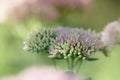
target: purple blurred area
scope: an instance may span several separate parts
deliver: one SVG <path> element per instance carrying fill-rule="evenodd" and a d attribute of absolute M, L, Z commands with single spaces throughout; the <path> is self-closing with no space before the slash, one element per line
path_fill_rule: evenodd
<path fill-rule="evenodd" d="M 79 76 L 71 74 L 70 72 L 66 73 L 62 70 L 60 69 L 56 69 L 48 67 L 42 67 L 34 66 L 36 67 L 31 67 L 26 69 L 22 71 L 18 74 L 13 76 L 8 76 L 0 79 L 1 80 L 86 80 L 81 76 Z"/>
<path fill-rule="evenodd" d="M 17 19 L 23 19 L 27 17 L 35 16 L 40 17 L 47 19 L 53 20 L 57 20 L 61 15 L 59 11 L 61 9 L 69 8 L 70 9 L 78 8 L 79 9 L 84 9 L 90 6 L 92 0 L 0 0 L 0 19 L 1 21 L 5 19 L 9 16 L 10 18 Z"/>

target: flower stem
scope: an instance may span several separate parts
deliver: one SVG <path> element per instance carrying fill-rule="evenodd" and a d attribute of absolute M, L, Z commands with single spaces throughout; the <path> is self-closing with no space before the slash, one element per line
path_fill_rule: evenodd
<path fill-rule="evenodd" d="M 71 57 L 71 70 L 73 73 L 74 69 L 74 58 Z"/>
<path fill-rule="evenodd" d="M 71 57 L 67 59 L 66 60 L 68 66 L 68 70 L 72 72 L 73 72 L 74 68 L 74 58 Z"/>
<path fill-rule="evenodd" d="M 57 67 L 55 59 L 52 59 L 53 64 L 55 68 L 56 70 L 57 68 Z"/>
<path fill-rule="evenodd" d="M 69 59 L 66 59 L 67 64 L 68 68 L 69 71 L 71 69 Z"/>
<path fill-rule="evenodd" d="M 81 58 L 78 64 L 78 67 L 76 73 L 78 74 L 81 66 L 83 62 L 83 60 Z"/>

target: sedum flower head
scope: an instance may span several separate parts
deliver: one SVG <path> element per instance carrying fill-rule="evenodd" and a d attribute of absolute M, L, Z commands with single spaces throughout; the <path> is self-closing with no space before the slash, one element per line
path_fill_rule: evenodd
<path fill-rule="evenodd" d="M 42 28 L 44 29 L 35 30 L 37 31 L 32 31 L 25 42 L 24 43 L 24 48 L 23 49 L 28 51 L 37 52 L 38 53 L 44 50 L 44 51 L 47 50 L 48 50 L 49 46 L 53 43 L 54 43 L 55 36 L 56 36 L 52 29 L 48 28 Z"/>
<path fill-rule="evenodd" d="M 101 40 L 101 36 L 97 33 L 94 31 L 90 30 L 86 30 L 79 28 L 74 28 L 62 27 L 58 27 L 56 28 L 46 28 L 40 29 L 36 31 L 34 31 L 30 34 L 28 38 L 24 43 L 24 48 L 25 50 L 39 53 L 42 51 L 46 51 L 50 54 L 47 55 L 51 58 L 59 59 L 76 58 L 85 58 L 90 56 L 93 52 L 100 51 L 103 49 L 103 44 Z"/>
<path fill-rule="evenodd" d="M 117 43 L 120 42 L 119 39 L 120 39 L 119 34 L 120 36 L 120 19 L 118 20 L 117 20 L 113 22 L 112 22 L 105 26 L 105 28 L 102 33 L 102 38 L 101 38 L 105 46 L 112 46 Z"/>
<path fill-rule="evenodd" d="M 66 59 L 70 57 L 77 58 L 75 57 L 79 57 L 82 58 L 87 57 L 91 55 L 91 53 L 98 51 L 102 49 L 102 42 L 101 42 L 99 34 L 94 31 L 81 29 L 77 28 L 66 28 L 60 27 L 55 29 L 59 32 L 59 36 L 56 37 L 55 42 L 55 43 L 50 46 L 50 50 L 49 51 L 50 55 L 49 57 L 61 59 Z"/>
<path fill-rule="evenodd" d="M 92 53 L 99 51 L 103 51 L 101 52 L 106 53 L 106 49 L 107 50 L 103 44 L 102 40 L 101 42 L 101 37 L 98 32 L 97 34 L 95 31 L 89 30 L 85 30 L 81 28 L 75 28 L 61 27 L 58 27 L 54 28 L 46 28 L 40 29 L 36 31 L 34 31 L 30 34 L 28 38 L 24 43 L 24 48 L 25 50 L 34 52 L 41 53 L 42 51 L 46 51 L 48 53 L 48 57 L 53 59 L 53 60 L 57 59 L 66 60 L 68 65 L 68 69 L 73 72 L 77 65 L 79 70 L 79 65 L 80 65 L 82 60 L 86 60 L 90 61 L 97 60 L 97 58 L 92 58 L 90 57 Z M 67 79 L 69 80 L 69 78 Z"/>

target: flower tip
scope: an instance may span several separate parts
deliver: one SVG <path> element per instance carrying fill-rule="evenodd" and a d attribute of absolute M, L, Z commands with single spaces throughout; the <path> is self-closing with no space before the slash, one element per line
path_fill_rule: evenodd
<path fill-rule="evenodd" d="M 23 48 L 23 50 L 28 50 L 28 46 L 26 44 Z"/>

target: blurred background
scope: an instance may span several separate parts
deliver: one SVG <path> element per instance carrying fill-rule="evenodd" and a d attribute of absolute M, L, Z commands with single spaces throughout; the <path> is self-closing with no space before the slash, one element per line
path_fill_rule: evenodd
<path fill-rule="evenodd" d="M 37 28 L 46 26 L 50 27 L 61 26 L 66 26 L 83 28 L 88 29 L 93 29 L 99 32 L 103 30 L 106 24 L 113 21 L 118 19 L 120 16 L 120 0 L 0 0 L 0 37 L 1 35 L 0 42 L 0 77 L 2 77 L 8 75 L 15 74 L 19 72 L 23 69 L 30 66 L 37 65 L 46 65 L 53 66 L 53 63 L 44 55 L 34 53 L 29 53 L 25 51 L 23 51 L 23 42 L 26 38 L 29 32 Z M 97 53 L 93 56 L 95 56 L 101 59 L 100 60 L 93 62 L 84 62 L 80 69 L 80 74 L 81 74 L 87 77 L 91 77 L 95 80 L 120 80 L 119 73 L 120 75 L 120 60 L 119 55 L 120 57 L 119 51 L 120 53 L 120 47 L 116 45 L 111 52 L 109 57 L 106 58 L 102 53 Z M 66 68 L 66 66 L 61 60 L 56 63 L 64 69 Z"/>

